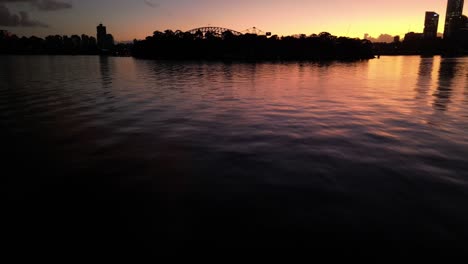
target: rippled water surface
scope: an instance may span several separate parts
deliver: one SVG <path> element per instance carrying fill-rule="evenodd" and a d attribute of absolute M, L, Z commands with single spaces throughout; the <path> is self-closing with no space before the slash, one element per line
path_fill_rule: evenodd
<path fill-rule="evenodd" d="M 348 63 L 233 63 L 148 61 L 129 58 L 37 56 L 2 56 L 0 60 L 0 121 L 4 154 L 9 172 L 7 189 L 12 206 L 12 222 L 25 224 L 14 232 L 41 235 L 51 232 L 61 239 L 85 236 L 115 241 L 131 235 L 134 243 L 150 247 L 158 241 L 173 249 L 200 242 L 218 246 L 275 247 L 304 246 L 321 239 L 335 239 L 341 241 L 373 241 L 431 243 L 462 245 L 468 239 L 468 58 L 383 57 L 377 60 Z"/>

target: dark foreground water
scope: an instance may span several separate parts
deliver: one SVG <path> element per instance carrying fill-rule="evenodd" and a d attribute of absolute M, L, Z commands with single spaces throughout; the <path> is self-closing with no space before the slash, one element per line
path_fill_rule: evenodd
<path fill-rule="evenodd" d="M 62 250 L 78 251 L 123 252 L 129 249 L 157 253 L 176 253 L 195 248 L 201 252 L 232 248 L 327 249 L 367 253 L 373 247 L 386 250 L 445 249 L 460 252 L 468 248 L 468 58 L 385 57 L 378 60 L 350 63 L 258 63 L 164 62 L 135 60 L 131 58 L 20 56 L 0 56 L 0 112 L 3 188 L 9 199 L 2 218 L 6 219 L 7 240 L 11 247 L 18 249 L 40 248 L 44 252 Z"/>

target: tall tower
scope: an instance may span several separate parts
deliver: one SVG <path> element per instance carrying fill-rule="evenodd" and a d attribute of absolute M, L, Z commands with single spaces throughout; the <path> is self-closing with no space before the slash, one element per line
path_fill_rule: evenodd
<path fill-rule="evenodd" d="M 457 25 L 461 19 L 463 10 L 464 2 L 464 0 L 448 0 L 447 10 L 446 17 L 444 34 L 444 38 L 450 38 L 457 30 Z"/>
<path fill-rule="evenodd" d="M 106 27 L 101 24 L 98 26 L 97 27 L 97 44 L 100 49 L 102 49 L 104 48 L 106 39 L 107 33 Z"/>
<path fill-rule="evenodd" d="M 439 22 L 439 16 L 437 13 L 433 12 L 426 12 L 425 18 L 424 37 L 426 39 L 433 39 L 437 38 L 437 34 Z"/>

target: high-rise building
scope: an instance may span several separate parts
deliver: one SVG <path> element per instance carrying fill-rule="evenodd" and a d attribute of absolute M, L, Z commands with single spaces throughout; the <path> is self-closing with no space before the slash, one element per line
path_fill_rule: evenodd
<path fill-rule="evenodd" d="M 107 33 L 106 27 L 101 24 L 98 26 L 97 27 L 97 44 L 100 49 L 104 49 L 106 47 L 104 47 L 105 45 Z"/>
<path fill-rule="evenodd" d="M 105 48 L 107 49 L 111 49 L 114 45 L 114 38 L 112 34 L 108 34 L 106 35 L 105 44 Z"/>
<path fill-rule="evenodd" d="M 97 45 L 99 49 L 104 50 L 109 50 L 113 49 L 114 45 L 114 39 L 112 35 L 111 34 L 107 34 L 107 30 L 106 27 L 101 24 L 98 26 L 97 27 Z"/>
<path fill-rule="evenodd" d="M 444 34 L 444 38 L 451 38 L 453 34 L 457 31 L 462 17 L 464 2 L 464 0 L 448 0 L 447 10 L 446 17 Z"/>
<path fill-rule="evenodd" d="M 425 17 L 424 37 L 426 39 L 433 39 L 437 38 L 437 34 L 439 22 L 439 14 L 432 12 L 427 11 Z"/>

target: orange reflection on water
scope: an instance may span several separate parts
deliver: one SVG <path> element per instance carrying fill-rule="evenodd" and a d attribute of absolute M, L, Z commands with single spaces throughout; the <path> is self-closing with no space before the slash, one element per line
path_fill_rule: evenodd
<path fill-rule="evenodd" d="M 315 63 L 303 62 L 279 63 L 231 63 L 142 61 L 130 59 L 121 59 L 110 78 L 117 78 L 116 86 L 129 86 L 142 92 L 135 94 L 128 100 L 145 101 L 159 94 L 163 96 L 157 101 L 175 105 L 182 111 L 195 108 L 203 118 L 216 118 L 216 114 L 236 113 L 253 122 L 270 122 L 284 126 L 295 123 L 299 120 L 313 120 L 327 132 L 326 124 L 335 119 L 337 126 L 332 129 L 328 126 L 328 133 L 347 133 L 347 129 L 341 129 L 339 123 L 367 126 L 381 126 L 395 120 L 412 120 L 416 122 L 443 122 L 438 113 L 446 111 L 462 112 L 466 106 L 466 59 L 444 59 L 439 57 L 423 58 L 416 56 L 401 57 L 385 57 L 368 61 Z M 122 92 L 121 96 L 125 97 L 125 89 L 113 89 L 114 93 Z M 112 59 L 100 62 L 112 65 Z M 383 133 L 392 136 L 389 131 L 380 131 Z M 192 111 L 195 119 L 197 112 Z"/>

